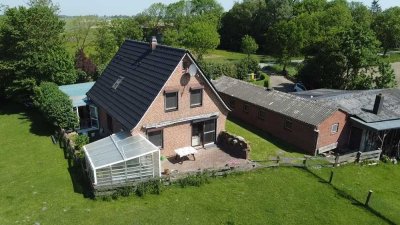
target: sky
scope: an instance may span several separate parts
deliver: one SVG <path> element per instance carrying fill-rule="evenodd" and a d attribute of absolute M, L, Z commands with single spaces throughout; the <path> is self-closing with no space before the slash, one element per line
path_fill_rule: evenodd
<path fill-rule="evenodd" d="M 178 1 L 176 0 L 145 0 L 147 1 L 139 0 L 52 0 L 60 6 L 60 14 L 63 15 L 73 16 L 80 15 L 97 15 L 101 16 L 106 15 L 134 15 L 142 11 L 147 8 L 154 3 L 161 2 L 167 4 Z M 0 4 L 6 5 L 12 7 L 20 5 L 25 5 L 29 0 L 0 0 Z M 400 6 L 400 0 L 380 0 L 379 2 L 383 9 L 395 6 Z M 227 12 L 233 5 L 237 0 L 217 0 L 224 8 Z M 372 0 L 356 0 L 364 3 L 366 5 L 370 7 Z"/>

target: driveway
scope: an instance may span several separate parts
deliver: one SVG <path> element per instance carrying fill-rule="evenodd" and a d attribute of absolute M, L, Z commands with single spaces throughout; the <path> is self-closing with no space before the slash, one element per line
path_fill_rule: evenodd
<path fill-rule="evenodd" d="M 281 75 L 279 75 L 272 71 L 269 71 L 266 67 L 274 65 L 274 63 L 270 62 L 272 63 L 259 63 L 260 68 L 269 75 L 270 79 L 270 88 L 272 88 L 279 91 L 286 92 L 291 92 L 293 91 L 294 83 L 283 76 Z"/>

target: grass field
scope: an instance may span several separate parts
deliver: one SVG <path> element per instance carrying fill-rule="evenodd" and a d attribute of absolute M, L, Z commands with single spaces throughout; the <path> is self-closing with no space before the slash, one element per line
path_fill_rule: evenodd
<path fill-rule="evenodd" d="M 352 165 L 330 169 L 322 169 L 312 170 L 319 176 L 325 180 L 329 179 L 331 169 L 334 173 L 333 182 L 334 186 L 345 193 L 350 195 L 358 201 L 364 203 L 369 190 L 373 191 L 372 197 L 369 204 L 371 208 L 390 220 L 396 224 L 400 224 L 400 175 L 400 166 L 388 164 L 382 164 L 375 166 L 368 166 Z"/>
<path fill-rule="evenodd" d="M 329 186 L 318 181 L 315 176 L 301 169 L 289 168 L 267 169 L 212 180 L 210 184 L 194 188 L 170 187 L 160 195 L 148 195 L 142 198 L 132 196 L 109 202 L 85 198 L 76 179 L 76 172 L 69 168 L 61 150 L 50 141 L 51 127 L 47 126 L 42 117 L 32 110 L 27 113 L 20 107 L 10 104 L 1 104 L 0 109 L 0 184 L 0 224 L 149 224 L 364 224 L 386 224 L 383 220 L 361 207 L 353 204 L 339 195 Z M 236 123 L 228 122 L 229 127 L 252 141 L 253 149 L 253 156 L 261 155 L 267 145 L 269 151 L 273 152 L 279 149 L 279 145 L 257 140 L 257 135 L 245 130 Z"/>

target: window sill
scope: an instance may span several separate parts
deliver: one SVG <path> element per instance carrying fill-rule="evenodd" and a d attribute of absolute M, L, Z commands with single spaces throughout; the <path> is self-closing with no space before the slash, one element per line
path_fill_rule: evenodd
<path fill-rule="evenodd" d="M 178 111 L 178 108 L 173 108 L 169 109 L 165 109 L 165 112 L 169 112 Z"/>
<path fill-rule="evenodd" d="M 202 107 L 202 104 L 198 104 L 200 105 L 190 105 L 190 108 L 193 108 Z"/>

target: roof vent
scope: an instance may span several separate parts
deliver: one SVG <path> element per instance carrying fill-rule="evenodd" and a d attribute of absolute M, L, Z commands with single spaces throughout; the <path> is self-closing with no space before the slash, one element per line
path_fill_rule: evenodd
<path fill-rule="evenodd" d="M 377 95 L 376 96 L 375 101 L 373 109 L 373 113 L 377 115 L 381 112 L 383 104 L 384 98 L 384 96 L 380 93 Z"/>
<path fill-rule="evenodd" d="M 112 85 L 112 89 L 116 90 L 124 78 L 125 77 L 120 76 L 119 77 L 116 82 Z"/>
<path fill-rule="evenodd" d="M 154 35 L 152 38 L 151 45 L 151 47 L 152 51 L 156 49 L 157 43 L 157 39 Z"/>

